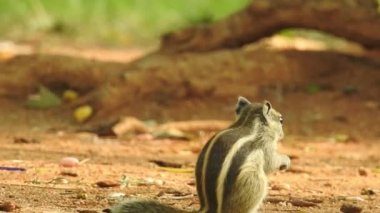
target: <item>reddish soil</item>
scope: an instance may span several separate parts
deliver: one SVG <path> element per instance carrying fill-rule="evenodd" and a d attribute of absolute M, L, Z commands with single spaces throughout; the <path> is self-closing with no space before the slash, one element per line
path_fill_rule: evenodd
<path fill-rule="evenodd" d="M 25 168 L 27 171 L 17 172 L 0 170 L 0 202 L 10 202 L 16 206 L 13 212 L 97 212 L 113 203 L 110 195 L 116 192 L 125 193 L 125 198 L 136 197 L 156 199 L 164 203 L 189 210 L 197 209 L 199 205 L 194 184 L 194 176 L 192 172 L 198 153 L 202 146 L 215 131 L 199 130 L 185 133 L 191 135 L 190 140 L 154 139 L 148 134 L 133 135 L 117 138 L 101 138 L 92 133 L 74 132 L 80 127 L 73 122 L 70 113 L 60 113 L 54 110 L 40 111 L 27 109 L 21 106 L 20 102 L 8 97 L 0 97 L 0 166 Z M 292 166 L 289 171 L 276 173 L 270 176 L 271 184 L 268 198 L 260 212 L 339 212 L 342 204 L 350 204 L 362 208 L 364 212 L 380 212 L 380 128 L 378 119 L 380 115 L 379 98 L 380 85 L 376 84 L 380 78 L 379 69 L 362 75 L 359 70 L 352 70 L 348 75 L 342 72 L 320 77 L 308 83 L 318 83 L 328 86 L 312 94 L 298 88 L 304 88 L 305 84 L 290 88 L 284 87 L 285 91 L 281 101 L 273 100 L 272 104 L 287 118 L 285 125 L 287 136 L 280 146 L 280 151 L 292 156 Z M 155 119 L 160 121 L 202 119 L 221 119 L 229 121 L 233 120 L 233 105 L 236 97 L 229 97 L 213 103 L 204 98 L 188 100 L 184 99 L 169 109 L 164 105 L 144 105 L 132 115 L 142 119 Z M 106 188 L 98 187 L 95 183 L 99 181 L 119 182 L 124 174 L 128 179 L 129 185 L 125 187 L 118 186 Z M 60 166 L 60 160 L 67 156 L 73 156 L 85 161 L 77 167 L 67 168 Z M 178 163 L 184 166 L 182 170 L 165 169 L 148 161 L 152 159 Z M 263 92 L 260 97 L 272 100 L 276 95 L 271 85 L 262 85 Z M 344 85 L 356 85 L 357 88 L 346 88 L 346 94 L 341 93 Z M 154 112 L 159 112 L 162 108 L 163 114 L 144 111 L 150 107 L 154 108 Z M 72 173 L 77 177 L 65 175 L 61 172 Z M 236 84 L 233 91 L 238 91 L 240 85 Z"/>
<path fill-rule="evenodd" d="M 40 143 L 28 144 L 15 144 L 15 134 L 0 134 L 1 158 L 0 165 L 26 168 L 26 172 L 13 172 L 1 171 L 0 176 L 1 182 L 0 189 L 1 201 L 9 201 L 18 206 L 17 212 L 77 212 L 81 210 L 100 210 L 110 205 L 109 197 L 111 193 L 118 192 L 125 193 L 126 197 L 137 197 L 157 199 L 165 203 L 188 209 L 198 208 L 198 201 L 194 184 L 194 177 L 192 172 L 186 173 L 167 171 L 149 162 L 149 160 L 160 160 L 182 164 L 189 168 L 193 168 L 198 151 L 209 135 L 190 141 L 134 139 L 130 140 L 102 139 L 91 134 L 51 133 L 35 133 L 26 135 L 21 132 L 17 135 L 24 135 L 26 139 L 36 139 Z M 377 153 L 380 149 L 379 141 L 352 143 L 336 143 L 323 138 L 317 139 L 288 137 L 283 143 L 279 150 L 292 156 L 292 169 L 286 172 L 278 172 L 270 176 L 272 188 L 269 193 L 269 198 L 273 203 L 266 203 L 262 208 L 264 212 L 279 212 L 300 210 L 300 212 L 338 212 L 340 207 L 343 203 L 349 203 L 363 208 L 365 212 L 380 212 L 379 199 L 380 179 L 379 167 L 380 157 Z M 121 180 L 122 175 L 126 175 L 131 183 L 142 182 L 125 188 L 116 187 L 106 188 L 99 188 L 94 184 L 99 181 L 110 181 L 117 182 Z M 78 167 L 67 169 L 59 165 L 60 159 L 66 156 L 75 156 L 81 160 L 90 159 Z M 299 207 L 291 204 L 290 199 L 317 202 L 315 207 Z M 364 189 L 372 189 L 376 195 L 361 195 Z M 74 177 L 62 175 L 62 171 L 69 171 L 78 175 Z M 360 176 L 359 171 L 365 171 Z"/>

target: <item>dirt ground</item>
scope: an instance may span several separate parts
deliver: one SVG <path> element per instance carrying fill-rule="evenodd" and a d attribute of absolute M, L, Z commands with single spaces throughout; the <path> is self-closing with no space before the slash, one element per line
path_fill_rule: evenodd
<path fill-rule="evenodd" d="M 224 121 L 204 121 L 203 127 L 190 131 L 182 130 L 185 134 L 190 136 L 187 140 L 166 138 L 159 139 L 148 133 L 130 135 L 126 137 L 112 138 L 99 137 L 95 134 L 74 131 L 80 127 L 67 118 L 67 113 L 60 114 L 55 111 L 38 111 L 24 108 L 19 102 L 9 98 L 0 96 L 0 166 L 22 168 L 26 171 L 10 171 L 0 170 L 0 203 L 10 203 L 14 212 L 98 212 L 123 199 L 135 197 L 156 199 L 164 203 L 189 210 L 197 209 L 199 204 L 195 189 L 193 170 L 198 153 L 205 142 L 218 130 L 233 119 L 233 108 L 235 97 L 230 97 L 211 104 L 204 99 L 183 100 L 181 107 L 172 107 L 164 120 L 162 116 L 152 117 L 144 117 L 146 105 L 133 115 L 142 120 L 155 119 L 165 124 L 171 120 L 185 120 L 184 126 L 191 126 L 191 120 L 219 119 Z M 283 98 L 286 102 L 274 101 L 274 106 L 286 116 L 285 128 L 287 135 L 280 145 L 280 151 L 291 156 L 292 162 L 291 170 L 284 172 L 277 172 L 271 175 L 269 195 L 260 212 L 339 212 L 342 204 L 349 204 L 360 208 L 365 212 L 380 212 L 380 126 L 379 122 L 380 110 L 379 94 L 380 88 L 380 71 L 376 70 L 364 76 L 359 70 L 352 70 L 349 75 L 340 72 L 326 76 L 320 76 L 317 81 L 324 85 L 334 85 L 315 92 L 303 92 L 298 89 L 286 88 Z M 79 166 L 68 168 L 60 165 L 61 158 L 71 156 L 81 159 Z M 178 164 L 182 167 L 176 169 L 158 166 L 151 160 L 159 160 Z M 267 85 L 264 96 L 274 97 L 271 91 L 273 85 Z M 116 185 L 111 187 L 100 187 L 97 183 L 101 181 Z M 344 81 L 348 85 L 356 85 L 358 89 L 350 87 L 342 90 Z M 161 107 L 163 111 L 164 106 L 154 106 L 156 111 Z M 213 126 L 219 124 L 210 130 L 207 125 Z M 237 92 L 240 85 L 235 85 Z"/>
<path fill-rule="evenodd" d="M 16 212 L 63 212 L 98 211 L 112 203 L 112 193 L 124 193 L 126 198 L 137 197 L 157 199 L 168 204 L 187 209 L 193 209 L 199 207 L 194 184 L 194 177 L 192 172 L 198 151 L 211 133 L 190 141 L 168 140 L 154 140 L 144 136 L 129 140 L 103 139 L 90 134 L 80 133 L 75 134 L 60 132 L 27 134 L 19 131 L 18 136 L 29 140 L 36 139 L 38 143 L 20 144 L 14 143 L 16 135 L 2 133 L 0 142 L 1 150 L 1 165 L 25 168 L 26 172 L 14 172 L 4 171 L 0 172 L 1 186 L 1 200 L 11 202 L 17 206 Z M 281 144 L 280 150 L 292 157 L 292 168 L 286 172 L 278 172 L 270 176 L 271 184 L 268 201 L 262 208 L 262 212 L 339 212 L 340 205 L 347 203 L 363 208 L 363 212 L 380 212 L 379 188 L 380 184 L 379 164 L 380 160 L 379 152 L 380 148 L 379 141 L 362 141 L 358 143 L 340 143 L 321 138 L 317 139 L 289 137 Z M 67 168 L 60 166 L 60 159 L 66 156 L 75 156 L 81 160 L 88 159 L 88 161 L 75 168 Z M 128 178 L 130 186 L 122 188 L 119 186 L 107 188 L 99 188 L 95 183 L 101 181 L 119 182 L 124 174 Z M 167 170 L 149 162 L 151 159 L 177 163 L 191 169 Z M 62 174 L 70 171 L 78 176 L 74 177 Z M 307 204 L 292 204 L 295 200 L 301 200 Z M 312 207 L 303 207 L 311 203 Z"/>

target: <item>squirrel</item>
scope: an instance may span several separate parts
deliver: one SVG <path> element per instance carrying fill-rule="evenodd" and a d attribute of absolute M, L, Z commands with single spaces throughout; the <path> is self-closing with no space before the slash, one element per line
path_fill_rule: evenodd
<path fill-rule="evenodd" d="M 262 103 L 252 103 L 245 98 L 240 96 L 235 108 L 236 120 L 227 128 L 214 135 L 204 146 L 198 157 L 195 170 L 196 182 L 196 187 L 200 201 L 200 210 L 193 212 L 206 213 L 256 213 L 267 193 L 268 183 L 267 175 L 276 170 L 284 170 L 290 168 L 290 157 L 277 153 L 277 144 L 284 136 L 282 125 L 283 121 L 282 115 L 273 108 L 269 101 L 265 101 Z M 104 212 L 115 213 L 184 213 L 188 211 L 178 209 L 161 204 L 154 201 L 133 199 L 117 205 L 109 209 L 103 210 Z"/>

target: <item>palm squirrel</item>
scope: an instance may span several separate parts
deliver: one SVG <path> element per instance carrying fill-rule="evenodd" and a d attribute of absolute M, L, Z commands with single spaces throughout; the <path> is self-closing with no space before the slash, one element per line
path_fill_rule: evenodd
<path fill-rule="evenodd" d="M 195 212 L 204 213 L 256 213 L 267 193 L 268 183 L 267 175 L 275 170 L 281 170 L 289 168 L 290 164 L 290 160 L 288 156 L 280 154 L 276 151 L 278 141 L 282 139 L 284 135 L 282 127 L 283 119 L 280 113 L 275 110 L 267 100 L 262 103 L 252 103 L 243 97 L 239 97 L 235 110 L 237 119 L 233 124 L 226 129 L 219 132 L 210 139 L 203 148 L 197 160 L 195 173 L 196 177 L 196 186 L 200 202 L 200 210 Z M 154 201 L 146 201 L 137 199 L 133 199 L 117 205 L 103 211 L 114 213 L 182 213 L 187 211 L 177 209 L 159 203 Z"/>

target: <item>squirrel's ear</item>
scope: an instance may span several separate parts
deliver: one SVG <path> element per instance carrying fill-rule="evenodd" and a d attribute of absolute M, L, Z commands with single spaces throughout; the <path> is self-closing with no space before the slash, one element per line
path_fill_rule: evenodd
<path fill-rule="evenodd" d="M 235 112 L 237 115 L 240 114 L 241 111 L 245 106 L 250 104 L 251 102 L 247 99 L 245 97 L 239 96 L 238 99 L 235 110 Z"/>
<path fill-rule="evenodd" d="M 270 111 L 272 108 L 272 106 L 270 102 L 266 100 L 263 102 L 263 114 L 264 116 L 268 115 Z"/>

